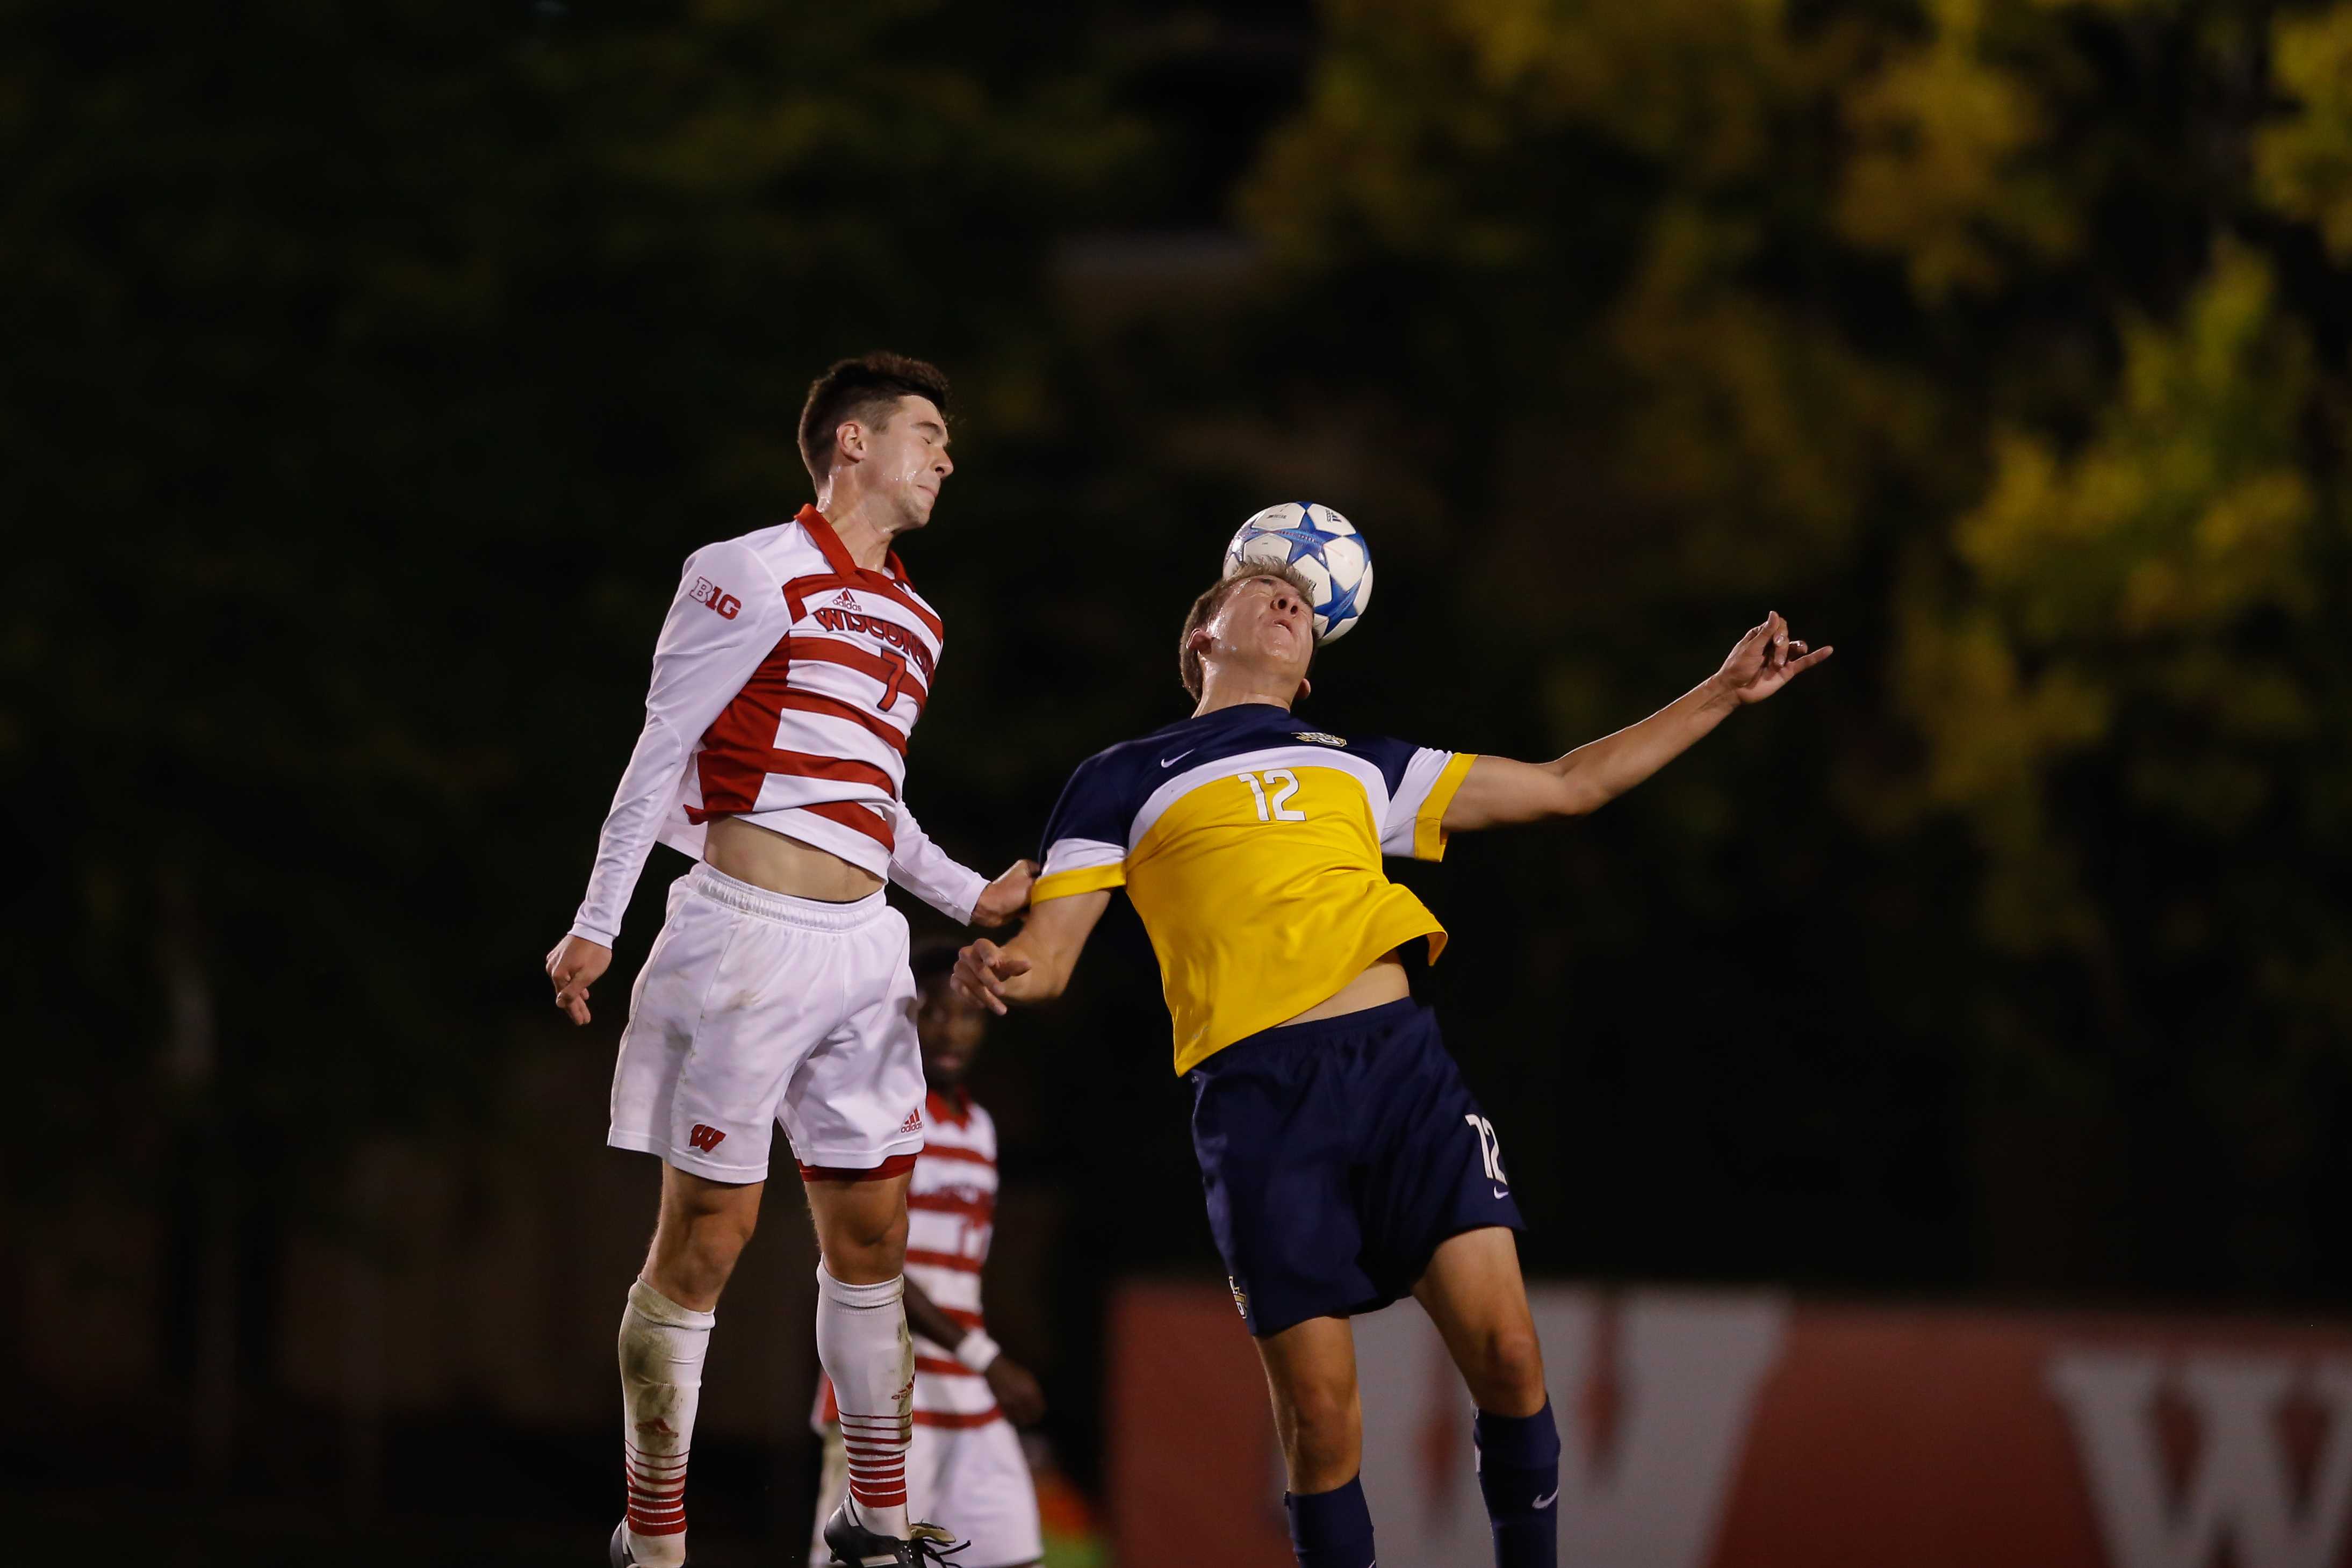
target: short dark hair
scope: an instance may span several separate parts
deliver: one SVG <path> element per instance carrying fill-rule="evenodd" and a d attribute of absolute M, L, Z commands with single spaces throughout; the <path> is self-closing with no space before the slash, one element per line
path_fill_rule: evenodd
<path fill-rule="evenodd" d="M 908 962 L 911 973 L 919 990 L 948 976 L 954 969 L 960 951 L 960 944 L 951 941 L 928 941 L 914 950 Z"/>
<path fill-rule="evenodd" d="M 803 458 L 814 482 L 822 488 L 833 466 L 836 432 L 843 422 L 862 417 L 878 406 L 887 407 L 907 395 L 927 396 L 946 416 L 951 394 L 946 374 L 928 362 L 879 351 L 835 363 L 812 384 L 800 420 L 798 437 Z M 877 427 L 887 419 L 871 420 Z"/>
<path fill-rule="evenodd" d="M 1195 599 L 1183 624 L 1179 645 L 1180 677 L 1189 695 L 1197 702 L 1202 696 L 1203 682 L 1202 658 L 1192 646 L 1194 634 L 1210 622 L 1233 593 L 1247 582 L 1270 577 L 1287 583 L 1313 604 L 1314 586 L 1297 565 L 1276 563 L 1251 563 L 1248 568 L 1214 584 Z"/>

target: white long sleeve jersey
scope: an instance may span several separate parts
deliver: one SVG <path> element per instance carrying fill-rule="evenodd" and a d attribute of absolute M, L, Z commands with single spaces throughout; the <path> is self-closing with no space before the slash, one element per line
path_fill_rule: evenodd
<path fill-rule="evenodd" d="M 688 558 L 656 649 L 644 728 L 616 791 L 572 933 L 611 946 L 652 846 L 657 839 L 699 860 L 710 817 L 736 815 L 894 880 L 960 921 L 969 921 L 985 879 L 932 845 L 903 802 L 905 750 L 928 696 L 944 640 L 941 619 L 913 588 L 894 552 L 878 573 L 857 566 L 824 515 L 805 505 L 791 521 L 700 549 Z"/>

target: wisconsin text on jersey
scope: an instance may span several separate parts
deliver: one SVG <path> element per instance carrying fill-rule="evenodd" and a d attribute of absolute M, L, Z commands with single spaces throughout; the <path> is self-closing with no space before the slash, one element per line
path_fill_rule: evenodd
<path fill-rule="evenodd" d="M 1433 961 L 1444 945 L 1444 928 L 1412 892 L 1388 881 L 1381 864 L 1383 854 L 1437 859 L 1444 851 L 1441 821 L 1474 757 L 1392 741 L 1301 730 L 1288 710 L 1264 703 L 1219 709 L 1097 754 L 1075 772 L 1047 826 L 1045 868 L 1032 894 L 1034 902 L 1124 885 L 1155 947 L 1174 1027 L 1174 1068 L 1180 1075 L 1216 1050 L 1321 1003 L 1387 952 L 1425 936 Z M 1296 825 L 1279 837 L 1255 834 L 1260 824 Z"/>

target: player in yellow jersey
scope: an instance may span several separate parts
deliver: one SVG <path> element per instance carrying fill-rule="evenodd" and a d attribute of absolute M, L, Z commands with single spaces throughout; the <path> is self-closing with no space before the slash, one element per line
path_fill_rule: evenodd
<path fill-rule="evenodd" d="M 1124 885 L 1154 944 L 1175 1029 L 1175 1068 L 1194 1088 L 1193 1137 L 1212 1225 L 1242 1314 L 1265 1362 L 1287 1471 L 1291 1531 L 1301 1568 L 1371 1568 L 1373 1527 L 1358 1479 L 1362 1438 L 1349 1318 L 1412 1293 L 1435 1323 L 1478 1408 L 1473 1431 L 1498 1568 L 1554 1568 L 1559 1445 L 1512 1233 L 1522 1227 L 1493 1127 L 1463 1084 L 1430 1013 L 1412 1000 L 1400 950 L 1424 939 L 1433 961 L 1445 931 L 1419 899 L 1383 875 L 1384 854 L 1438 859 L 1451 833 L 1590 813 L 1649 776 L 1742 706 L 1762 700 L 1832 651 L 1793 641 L 1777 613 L 1746 635 L 1716 673 L 1652 717 L 1540 764 L 1322 731 L 1291 715 L 1314 650 L 1306 583 L 1276 569 L 1220 582 L 1196 601 L 1180 637 L 1180 666 L 1197 709 L 1190 719 L 1090 757 L 1072 776 L 1050 820 L 1030 921 L 1008 944 L 975 942 L 959 955 L 957 984 L 992 1008 L 1058 995 L 1114 889 Z"/>

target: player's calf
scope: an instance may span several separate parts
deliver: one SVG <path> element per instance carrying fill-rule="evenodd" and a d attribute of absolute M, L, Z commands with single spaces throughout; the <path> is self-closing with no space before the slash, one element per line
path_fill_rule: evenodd
<path fill-rule="evenodd" d="M 826 1535 L 839 1555 L 845 1541 L 885 1538 L 905 1542 L 913 1533 L 907 1505 L 906 1466 L 911 1426 L 914 1354 L 904 1310 L 902 1273 L 907 1229 L 907 1174 L 902 1171 L 868 1179 L 808 1179 L 807 1189 L 822 1255 L 817 1272 L 816 1340 L 820 1361 L 834 1384 L 850 1475 L 838 1542 L 830 1527 Z"/>
<path fill-rule="evenodd" d="M 641 1279 L 632 1287 L 619 1333 L 618 1357 L 624 1390 L 626 1516 L 614 1542 L 618 1560 L 652 1568 L 677 1568 L 685 1562 L 685 1483 L 703 1363 L 714 1319 L 712 1313 L 688 1310 Z"/>
<path fill-rule="evenodd" d="M 659 1218 L 644 1272 L 629 1291 L 616 1346 L 624 1392 L 626 1514 L 612 1542 L 614 1561 L 651 1568 L 676 1568 L 685 1561 L 686 1479 L 703 1366 L 719 1296 L 756 1222 L 761 1186 L 719 1184 L 665 1165 Z"/>
<path fill-rule="evenodd" d="M 1438 1246 L 1414 1291 L 1440 1332 L 1478 1408 L 1473 1426 L 1481 1491 L 1488 1510 L 1498 1568 L 1555 1568 L 1559 1442 L 1545 1388 L 1542 1357 L 1517 1263 L 1515 1237 L 1507 1228 L 1481 1227 L 1455 1235 Z"/>

